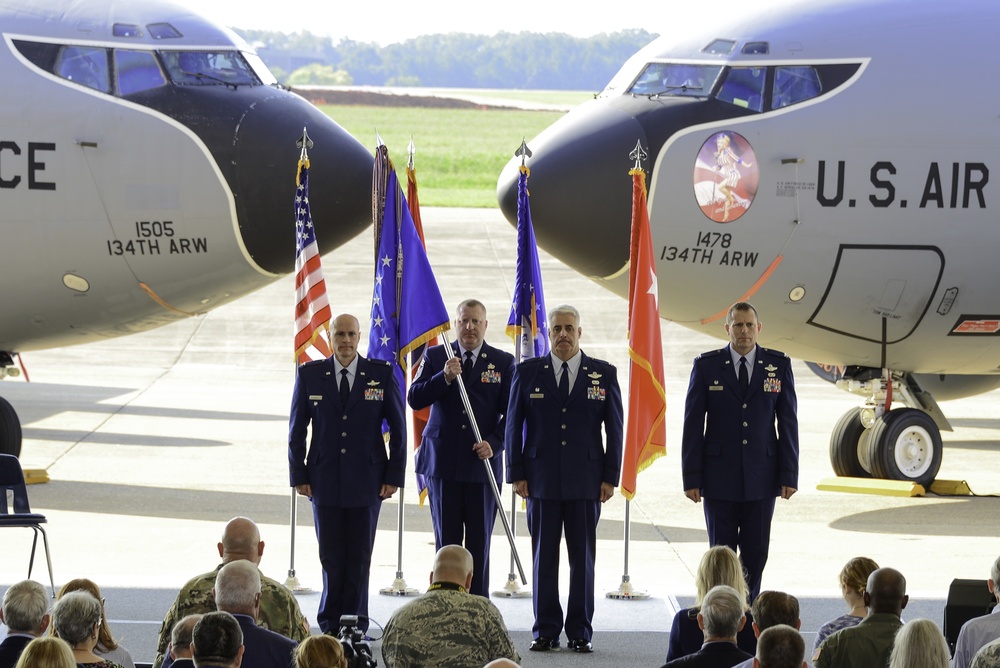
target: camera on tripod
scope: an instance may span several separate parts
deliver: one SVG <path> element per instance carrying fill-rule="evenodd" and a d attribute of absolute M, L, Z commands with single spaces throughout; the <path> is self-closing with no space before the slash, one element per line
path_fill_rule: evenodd
<path fill-rule="evenodd" d="M 337 637 L 343 648 L 348 668 L 375 668 L 378 664 L 373 655 L 370 643 L 365 639 L 365 635 L 358 627 L 358 617 L 354 615 L 342 615 L 340 619 L 340 626 Z"/>

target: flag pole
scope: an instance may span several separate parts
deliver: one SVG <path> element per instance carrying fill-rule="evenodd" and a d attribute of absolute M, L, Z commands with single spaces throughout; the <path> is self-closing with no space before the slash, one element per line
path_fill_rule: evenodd
<path fill-rule="evenodd" d="M 391 586 L 380 589 L 380 594 L 384 595 L 401 596 L 414 596 L 420 593 L 418 589 L 408 586 L 404 576 L 402 567 L 403 555 L 404 511 L 404 495 L 405 489 L 401 487 L 398 489 L 399 495 L 398 503 L 399 505 L 397 525 L 398 538 L 397 543 L 397 567 L 396 576 Z"/>
<path fill-rule="evenodd" d="M 496 504 L 496 511 L 501 519 L 511 548 L 512 558 L 516 564 L 522 583 L 526 585 L 527 581 L 517 552 L 511 527 L 507 517 L 502 510 L 503 504 L 490 462 L 487 458 L 482 460 L 487 473 L 487 479 Z M 467 417 L 477 443 L 483 441 L 467 392 L 464 379 L 458 384 L 460 396 L 466 412 Z M 450 345 L 442 346 L 448 352 L 448 359 L 455 359 L 454 351 Z"/>
<path fill-rule="evenodd" d="M 624 532 L 624 568 L 621 582 L 617 590 L 607 592 L 606 598 L 622 600 L 643 600 L 649 598 L 649 593 L 644 590 L 637 590 L 631 582 L 629 572 L 630 522 L 630 499 L 626 498 L 625 507 Z M 641 170 L 643 161 L 647 158 L 647 153 L 641 146 L 641 139 L 629 155 L 634 161 L 634 170 Z M 630 258 L 631 262 L 636 258 Z M 630 291 L 630 299 L 633 296 Z M 632 371 L 630 363 L 630 375 Z M 634 400 L 630 396 L 630 401 Z"/>
<path fill-rule="evenodd" d="M 301 584 L 296 574 L 295 563 L 295 554 L 297 519 L 297 490 L 292 486 L 290 502 L 290 560 L 288 573 L 283 585 L 295 594 L 305 594 L 313 592 L 312 588 Z M 309 138 L 306 127 L 304 127 L 302 137 L 296 141 L 296 147 L 300 149 L 300 165 L 308 160 L 308 149 L 314 147 L 314 142 Z M 294 362 L 298 367 L 298 358 Z M 297 176 L 296 187 L 299 185 Z"/>

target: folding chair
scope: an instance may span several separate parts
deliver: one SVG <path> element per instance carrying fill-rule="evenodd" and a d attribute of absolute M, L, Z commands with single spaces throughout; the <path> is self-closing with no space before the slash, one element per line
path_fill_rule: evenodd
<path fill-rule="evenodd" d="M 39 532 L 42 535 L 53 597 L 56 592 L 46 531 L 40 525 L 47 522 L 44 515 L 31 512 L 22 470 L 18 459 L 12 455 L 0 454 L 0 512 L 0 528 L 13 527 L 31 528 L 34 532 L 34 537 L 29 564 L 28 578 L 31 577 Z M 13 514 L 7 504 L 8 490 L 13 491 Z"/>

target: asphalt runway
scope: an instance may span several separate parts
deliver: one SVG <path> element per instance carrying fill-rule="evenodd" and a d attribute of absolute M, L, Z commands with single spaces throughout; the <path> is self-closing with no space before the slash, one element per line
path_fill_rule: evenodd
<path fill-rule="evenodd" d="M 286 450 L 287 418 L 293 378 L 292 339 L 293 283 L 287 276 L 263 290 L 210 313 L 146 333 L 82 346 L 23 354 L 32 381 L 4 380 L 0 391 L 17 409 L 24 427 L 23 466 L 46 469 L 53 481 L 29 487 L 33 510 L 46 514 L 57 585 L 75 577 L 90 577 L 105 590 L 112 628 L 137 660 L 152 660 L 159 622 L 180 584 L 218 564 L 216 545 L 225 520 L 240 514 L 258 521 L 266 547 L 261 570 L 279 581 L 288 575 L 292 548 Z M 842 613 L 836 575 L 849 558 L 864 554 L 905 574 L 911 599 L 905 618 L 928 617 L 940 624 L 949 583 L 955 578 L 985 578 L 1000 549 L 995 522 L 1000 502 L 991 497 L 897 498 L 816 491 L 816 483 L 832 474 L 827 455 L 830 429 L 857 400 L 818 379 L 797 361 L 801 454 L 800 491 L 789 501 L 778 501 L 764 587 L 794 593 L 802 603 L 803 630 L 810 646 L 818 625 Z M 692 601 L 694 572 L 707 543 L 702 512 L 681 491 L 679 448 L 683 402 L 692 358 L 722 343 L 663 322 L 668 408 L 668 453 L 639 475 L 637 498 L 632 502 L 628 573 L 634 586 L 649 593 L 648 601 L 597 600 L 593 660 L 563 652 L 540 656 L 527 653 L 532 617 L 530 599 L 494 599 L 503 612 L 526 666 L 597 662 L 660 665 L 673 610 Z M 430 259 L 449 309 L 467 296 L 484 300 L 489 310 L 488 341 L 511 350 L 504 333 L 514 274 L 516 233 L 495 210 L 425 209 L 423 215 Z M 966 480 L 979 495 L 1000 493 L 1000 395 L 995 393 L 941 404 L 956 430 L 948 435 L 940 478 Z M 583 312 L 581 347 L 590 354 L 626 369 L 626 303 L 542 253 L 546 303 L 572 302 Z M 323 258 L 333 310 L 358 314 L 366 331 L 372 288 L 372 240 L 370 231 Z M 411 472 L 404 500 L 403 573 L 408 587 L 424 589 L 434 552 L 429 510 L 419 505 Z M 373 594 L 392 585 L 398 566 L 397 499 L 384 505 L 372 571 L 372 617 L 382 623 L 406 598 Z M 597 592 L 616 591 L 624 575 L 624 501 L 619 493 L 604 506 L 598 539 Z M 294 566 L 303 586 L 319 587 L 320 573 L 308 502 L 298 502 Z M 31 532 L 6 530 L 0 552 L 0 591 L 26 575 Z M 491 559 L 494 589 L 508 578 L 510 553 L 498 522 Z M 531 555 L 522 512 L 518 513 L 516 545 L 529 578 Z M 316 592 L 299 597 L 304 612 L 313 621 L 319 596 Z M 37 557 L 34 578 L 45 582 L 44 561 Z M 760 343 L 780 347 L 767 339 L 767 313 Z"/>

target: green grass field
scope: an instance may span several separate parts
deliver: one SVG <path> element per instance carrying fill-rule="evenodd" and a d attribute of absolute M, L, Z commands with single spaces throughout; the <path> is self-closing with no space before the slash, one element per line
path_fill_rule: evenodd
<path fill-rule="evenodd" d="M 492 208 L 497 206 L 496 187 L 500 172 L 524 139 L 529 140 L 563 115 L 559 112 L 510 110 L 444 109 L 405 107 L 347 106 L 321 106 L 320 108 L 373 152 L 376 144 L 376 130 L 385 143 L 402 179 L 408 157 L 408 148 L 411 136 L 415 146 L 415 163 L 420 203 L 425 206 Z"/>

